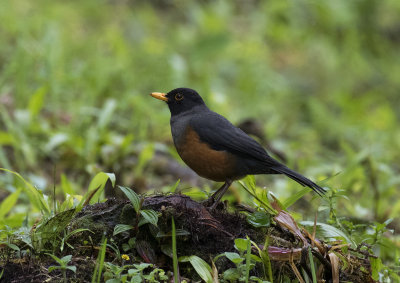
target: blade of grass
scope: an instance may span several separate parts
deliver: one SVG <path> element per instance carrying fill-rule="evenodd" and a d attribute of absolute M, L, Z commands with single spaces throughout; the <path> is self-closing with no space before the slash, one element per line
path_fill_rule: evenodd
<path fill-rule="evenodd" d="M 250 268 L 251 258 L 251 243 L 249 237 L 245 237 L 247 238 L 247 243 L 246 260 L 246 267 L 245 282 L 248 283 L 249 279 Z"/>
<path fill-rule="evenodd" d="M 176 245 L 176 235 L 175 222 L 173 216 L 172 218 L 172 243 L 173 259 L 173 263 L 174 279 L 174 283 L 178 283 L 179 282 L 178 265 L 178 261 Z"/>
<path fill-rule="evenodd" d="M 107 238 L 104 238 L 102 246 L 100 252 L 99 252 L 97 261 L 94 272 L 92 276 L 92 281 L 90 282 L 95 283 L 95 282 L 100 283 L 101 281 L 101 277 L 102 271 L 104 264 L 105 255 L 107 244 Z"/>
<path fill-rule="evenodd" d="M 317 283 L 316 275 L 315 266 L 311 250 L 311 246 L 309 249 L 309 257 L 311 269 L 313 283 Z"/>

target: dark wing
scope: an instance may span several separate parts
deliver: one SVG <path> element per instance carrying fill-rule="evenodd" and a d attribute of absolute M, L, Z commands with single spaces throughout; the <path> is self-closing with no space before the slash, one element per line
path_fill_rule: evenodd
<path fill-rule="evenodd" d="M 233 125 L 226 119 L 222 116 L 214 112 L 208 112 L 195 115 L 190 121 L 191 127 L 196 131 L 199 136 L 200 140 L 208 144 L 216 150 L 224 150 L 246 159 L 255 161 L 265 169 L 265 173 L 269 173 L 274 172 L 286 175 L 302 185 L 312 188 L 317 193 L 321 195 L 325 193 L 325 189 L 324 189 L 302 175 L 290 169 L 269 156 L 263 147 L 257 142 L 241 130 Z"/>
<path fill-rule="evenodd" d="M 194 116 L 190 121 L 191 126 L 199 136 L 201 141 L 209 144 L 214 150 L 224 150 L 248 159 L 254 159 L 272 167 L 281 165 L 279 162 L 272 159 L 261 145 L 241 130 L 233 125 L 226 119 L 222 116 L 214 112 L 211 111 L 199 114 Z"/>

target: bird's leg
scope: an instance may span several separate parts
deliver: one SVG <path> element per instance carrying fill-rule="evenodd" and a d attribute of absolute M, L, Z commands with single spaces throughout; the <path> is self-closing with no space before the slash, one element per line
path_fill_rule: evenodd
<path fill-rule="evenodd" d="M 212 203 L 211 210 L 214 210 L 215 208 L 218 204 L 222 197 L 228 189 L 232 183 L 234 181 L 230 180 L 226 180 L 226 181 L 210 198 Z"/>

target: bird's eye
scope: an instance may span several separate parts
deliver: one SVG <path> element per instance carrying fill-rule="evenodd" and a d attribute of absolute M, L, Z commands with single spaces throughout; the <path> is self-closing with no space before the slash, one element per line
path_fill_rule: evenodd
<path fill-rule="evenodd" d="M 182 94 L 178 93 L 175 95 L 175 100 L 178 101 L 179 101 L 183 100 L 184 96 Z"/>

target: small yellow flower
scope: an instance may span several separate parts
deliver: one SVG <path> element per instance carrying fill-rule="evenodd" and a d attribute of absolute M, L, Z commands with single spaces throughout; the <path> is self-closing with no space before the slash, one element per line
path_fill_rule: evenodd
<path fill-rule="evenodd" d="M 124 254 L 121 256 L 123 260 L 129 261 L 130 259 L 130 257 L 126 254 Z"/>

